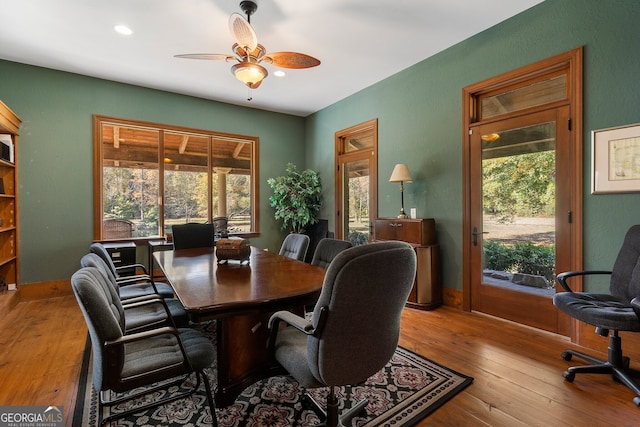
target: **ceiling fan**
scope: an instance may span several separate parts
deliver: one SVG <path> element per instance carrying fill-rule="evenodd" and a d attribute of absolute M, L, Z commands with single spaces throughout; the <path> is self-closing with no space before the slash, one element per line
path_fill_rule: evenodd
<path fill-rule="evenodd" d="M 235 56 L 224 54 L 188 54 L 174 55 L 178 58 L 233 61 L 238 62 L 230 68 L 233 75 L 251 89 L 257 89 L 269 72 L 260 63 L 264 62 L 282 68 L 298 69 L 315 67 L 321 64 L 319 60 L 308 55 L 296 52 L 277 52 L 267 53 L 265 47 L 257 42 L 257 36 L 250 23 L 250 17 L 257 9 L 257 1 L 249 0 L 242 0 L 239 7 L 246 13 L 246 20 L 240 13 L 232 13 L 229 20 L 229 29 L 236 42 L 232 47 Z"/>

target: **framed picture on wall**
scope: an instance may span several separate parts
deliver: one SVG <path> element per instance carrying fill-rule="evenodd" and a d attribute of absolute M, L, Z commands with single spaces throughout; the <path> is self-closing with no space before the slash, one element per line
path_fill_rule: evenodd
<path fill-rule="evenodd" d="M 592 194 L 623 193 L 640 192 L 640 124 L 635 124 L 624 126 L 592 131 Z"/>

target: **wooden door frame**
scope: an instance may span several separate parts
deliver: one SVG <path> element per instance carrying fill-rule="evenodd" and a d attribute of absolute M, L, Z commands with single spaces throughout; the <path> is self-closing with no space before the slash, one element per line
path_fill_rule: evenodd
<path fill-rule="evenodd" d="M 377 218 L 377 210 L 378 206 L 377 199 L 377 182 L 378 176 L 377 172 L 378 162 L 378 119 L 373 119 L 336 132 L 334 135 L 334 161 L 335 181 L 334 185 L 335 191 L 335 237 L 338 239 L 348 239 L 348 236 L 343 236 L 343 200 L 342 173 L 340 166 L 347 157 L 352 157 L 363 158 L 361 152 L 372 150 L 371 157 L 372 161 L 370 173 L 370 182 L 369 207 L 370 223 Z M 372 128 L 373 147 L 368 147 L 364 149 L 347 153 L 344 152 L 344 140 L 352 135 L 361 133 L 368 128 Z"/>
<path fill-rule="evenodd" d="M 556 104 L 561 105 L 569 105 L 571 129 L 570 138 L 572 171 L 570 172 L 572 189 L 571 204 L 573 231 L 571 238 L 571 269 L 578 270 L 582 269 L 582 240 L 583 220 L 582 215 L 583 197 L 583 163 L 582 96 L 582 64 L 583 48 L 574 49 L 463 88 L 463 124 L 462 128 L 463 154 L 463 293 L 462 309 L 466 311 L 471 311 L 471 250 L 472 214 L 470 202 L 471 187 L 470 165 L 470 143 L 469 130 L 472 124 L 476 125 L 483 122 L 478 115 L 477 99 L 479 95 L 506 89 L 510 87 L 516 87 L 539 76 L 547 74 L 556 70 L 565 69 L 567 77 L 567 100 Z M 531 112 L 552 107 L 553 103 L 531 108 Z M 504 115 L 497 118 L 484 121 L 485 122 L 502 120 L 511 116 Z M 526 110 L 513 113 L 514 116 L 524 114 Z M 578 290 L 582 290 L 582 283 L 578 283 Z M 568 329 L 559 332 L 569 334 Z"/>

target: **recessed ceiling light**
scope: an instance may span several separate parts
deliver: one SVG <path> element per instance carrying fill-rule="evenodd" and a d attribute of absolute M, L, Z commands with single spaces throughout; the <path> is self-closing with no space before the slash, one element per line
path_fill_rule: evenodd
<path fill-rule="evenodd" d="M 115 27 L 114 25 L 114 30 L 120 34 L 125 35 L 131 35 L 133 32 L 130 28 L 125 25 L 116 25 Z"/>
<path fill-rule="evenodd" d="M 283 77 L 287 74 L 285 72 L 281 70 L 278 70 L 273 73 L 273 74 L 278 77 Z"/>

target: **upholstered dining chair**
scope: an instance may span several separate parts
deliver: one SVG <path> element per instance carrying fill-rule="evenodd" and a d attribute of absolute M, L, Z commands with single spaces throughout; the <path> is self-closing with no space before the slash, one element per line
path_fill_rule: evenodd
<path fill-rule="evenodd" d="M 636 296 L 640 296 L 640 225 L 634 225 L 628 230 L 611 271 L 598 270 L 566 272 L 557 275 L 557 281 L 566 292 L 555 293 L 553 303 L 562 311 L 572 317 L 595 327 L 595 332 L 602 336 L 609 336 L 608 359 L 602 360 L 575 350 L 567 350 L 561 354 L 565 360 L 569 361 L 575 356 L 586 361 L 589 365 L 570 367 L 562 374 L 567 381 L 573 382 L 577 373 L 602 373 L 611 375 L 631 389 L 636 395 L 632 401 L 640 407 L 640 386 L 633 380 L 633 376 L 640 376 L 640 372 L 629 368 L 629 358 L 623 356 L 621 341 L 619 331 L 640 332 L 640 318 L 634 311 L 632 301 Z M 568 284 L 570 277 L 605 275 L 610 277 L 609 294 L 594 292 L 574 292 Z"/>
<path fill-rule="evenodd" d="M 365 408 L 367 400 L 361 401 L 340 417 L 338 413 L 337 387 L 362 383 L 385 366 L 394 354 L 399 338 L 401 313 L 411 290 L 416 272 L 416 253 L 407 242 L 387 241 L 345 249 L 336 256 L 327 269 L 320 296 L 309 319 L 286 311 L 277 312 L 270 318 L 269 325 L 271 332 L 269 345 L 275 360 L 305 388 L 329 387 L 325 411 L 308 395 L 316 410 L 325 418 L 327 426 L 351 425 L 347 422 Z M 281 328 L 280 322 L 291 326 Z"/>
<path fill-rule="evenodd" d="M 350 241 L 328 238 L 323 238 L 318 242 L 311 261 L 311 265 L 319 266 L 326 269 L 334 258 L 342 251 L 353 246 Z"/>
<path fill-rule="evenodd" d="M 309 244 L 310 240 L 309 236 L 303 234 L 291 233 L 285 237 L 280 249 L 279 254 L 300 261 L 304 261 Z"/>
<path fill-rule="evenodd" d="M 172 226 L 173 242 L 175 250 L 184 249 L 206 247 L 214 247 L 214 224 L 210 223 L 187 223 L 185 224 L 177 224 Z"/>
<path fill-rule="evenodd" d="M 154 291 L 154 284 L 150 282 L 133 284 L 122 287 L 117 284 L 110 270 L 99 256 L 93 253 L 89 253 L 82 257 L 80 263 L 82 267 L 90 267 L 97 268 L 105 278 L 105 282 L 111 286 L 110 292 L 121 301 L 122 305 L 126 308 L 128 314 L 126 318 L 125 326 L 126 332 L 144 329 L 163 324 L 169 324 L 175 326 L 188 326 L 189 320 L 187 312 L 179 301 L 171 298 L 165 298 Z"/>
<path fill-rule="evenodd" d="M 139 284 L 140 282 L 147 283 L 151 280 L 151 278 L 146 268 L 143 264 L 135 263 L 137 264 L 127 265 L 116 267 L 112 259 L 104 245 L 99 242 L 93 242 L 89 248 L 91 253 L 98 255 L 105 263 L 120 286 L 125 286 L 133 284 Z M 160 282 L 154 282 L 154 291 L 166 298 L 172 298 L 174 295 L 173 289 L 168 284 Z M 141 272 L 134 275 L 122 275 L 120 272 L 133 269 L 137 272 Z"/>
<path fill-rule="evenodd" d="M 100 421 L 100 425 L 105 425 L 116 419 L 121 418 L 145 408 L 158 406 L 192 395 L 199 387 L 201 382 L 204 382 L 213 425 L 217 426 L 217 422 L 210 384 L 204 370 L 212 366 L 215 359 L 215 350 L 209 339 L 192 329 L 178 329 L 166 326 L 132 334 L 125 334 L 126 312 L 120 303 L 119 299 L 112 294 L 102 272 L 94 267 L 84 267 L 73 274 L 71 281 L 73 290 L 87 324 L 92 345 L 93 365 L 93 387 L 99 395 L 99 406 L 111 406 L 131 400 L 145 402 L 145 406 L 136 405 L 133 409 L 115 414 Z M 169 389 L 181 383 L 190 387 L 187 392 L 179 394 L 166 393 L 166 397 L 150 401 L 141 399 L 144 395 L 151 399 L 160 388 Z M 108 401 L 104 393 L 110 390 L 116 393 L 128 392 L 138 388 L 153 385 L 153 387 Z M 196 385 L 189 386 L 190 382 L 186 381 L 193 373 L 196 377 Z"/>
<path fill-rule="evenodd" d="M 113 264 L 107 263 L 102 255 L 92 249 L 90 253 L 84 255 L 80 262 L 82 267 L 91 266 L 103 269 L 107 275 L 116 285 L 118 289 L 117 292 L 122 300 L 146 295 L 155 294 L 160 295 L 164 298 L 173 298 L 174 293 L 171 287 L 164 283 L 158 283 L 151 280 L 149 276 L 144 275 L 140 275 L 133 278 L 119 281 L 112 268 Z M 168 291 L 163 287 L 169 287 Z"/>

